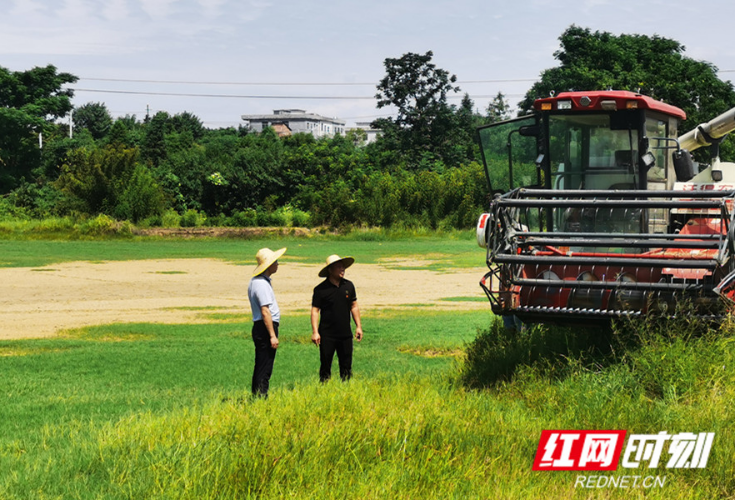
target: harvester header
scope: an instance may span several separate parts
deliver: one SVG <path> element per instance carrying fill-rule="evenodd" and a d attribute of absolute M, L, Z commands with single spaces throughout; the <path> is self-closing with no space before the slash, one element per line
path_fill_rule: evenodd
<path fill-rule="evenodd" d="M 565 92 L 534 102 L 533 114 L 478 129 L 492 202 L 477 224 L 478 243 L 487 250 L 488 273 L 480 281 L 496 314 L 529 322 L 594 323 L 618 317 L 655 313 L 671 314 L 682 300 L 691 301 L 700 315 L 717 318 L 732 307 L 735 296 L 735 229 L 733 216 L 735 201 L 735 165 L 719 162 L 718 148 L 714 147 L 710 165 L 696 164 L 688 150 L 707 145 L 717 145 L 735 126 L 735 108 L 679 138 L 679 122 L 687 117 L 681 109 L 636 93 L 624 91 Z"/>

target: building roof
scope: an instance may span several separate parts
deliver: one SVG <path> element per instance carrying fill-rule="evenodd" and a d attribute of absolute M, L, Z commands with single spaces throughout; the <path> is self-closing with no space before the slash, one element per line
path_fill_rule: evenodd
<path fill-rule="evenodd" d="M 375 130 L 377 131 L 381 130 L 378 128 L 372 127 L 372 122 L 355 122 L 355 126 L 354 128 L 362 129 L 363 130 L 371 131 Z"/>
<path fill-rule="evenodd" d="M 331 123 L 343 126 L 345 125 L 345 121 L 335 118 L 329 118 L 313 113 L 308 113 L 302 110 L 295 110 L 274 110 L 274 113 L 269 115 L 262 114 L 256 115 L 242 115 L 240 119 L 248 121 L 271 121 L 275 122 L 292 121 L 314 121 Z"/>

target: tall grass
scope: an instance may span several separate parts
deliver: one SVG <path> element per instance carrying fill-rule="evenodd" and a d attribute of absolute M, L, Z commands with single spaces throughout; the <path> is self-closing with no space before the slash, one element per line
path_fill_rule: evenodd
<path fill-rule="evenodd" d="M 546 428 L 621 428 L 639 432 L 707 430 L 718 434 L 707 470 L 632 470 L 631 474 L 666 475 L 667 487 L 645 492 L 646 498 L 727 498 L 733 494 L 731 416 L 726 416 L 733 407 L 723 408 L 716 418 L 701 415 L 701 408 L 654 404 L 589 376 L 561 384 L 527 380 L 490 395 L 453 387 L 444 379 L 379 377 L 373 380 L 300 384 L 289 390 L 275 390 L 267 401 L 209 401 L 163 413 L 142 412 L 108 423 L 45 428 L 36 450 L 14 450 L 15 460 L 0 490 L 5 498 L 31 496 L 69 498 L 368 498 L 549 498 L 598 497 L 592 492 L 573 489 L 576 472 L 540 473 L 530 471 L 540 432 Z M 606 498 L 642 497 L 643 491 L 611 490 L 600 494 Z M 734 397 L 731 387 L 721 397 Z M 602 394 L 593 399 L 585 390 Z"/>
<path fill-rule="evenodd" d="M 479 389 L 468 388 L 463 374 L 482 358 L 472 354 L 481 338 L 497 335 L 498 329 L 485 327 L 489 316 L 478 313 L 415 311 L 387 311 L 363 320 L 367 336 L 355 353 L 355 379 L 318 384 L 316 350 L 297 332 L 308 332 L 308 316 L 293 317 L 285 329 L 268 400 L 241 399 L 253 364 L 245 324 L 186 326 L 120 325 L 85 329 L 60 339 L 1 343 L 0 429 L 0 498 L 408 498 L 732 498 L 735 493 L 735 371 L 735 325 L 730 320 L 716 330 L 690 319 L 664 323 L 647 322 L 617 326 L 603 343 L 574 338 L 575 330 L 528 330 L 516 338 L 486 339 L 484 363 L 500 362 L 510 348 L 518 350 L 511 370 L 500 370 Z M 618 470 L 611 475 L 658 475 L 667 477 L 664 489 L 575 490 L 576 472 L 543 473 L 530 471 L 542 429 L 624 429 L 631 433 L 715 432 L 716 437 L 706 470 Z M 455 353 L 466 345 L 466 358 Z"/>
<path fill-rule="evenodd" d="M 733 498 L 735 494 L 735 324 L 731 317 L 719 326 L 690 315 L 681 314 L 675 319 L 664 320 L 651 317 L 614 324 L 610 330 L 565 329 L 538 326 L 513 334 L 497 324 L 481 332 L 468 346 L 466 362 L 462 365 L 458 377 L 466 386 L 487 388 L 500 401 L 514 399 L 542 418 L 547 429 L 625 429 L 630 433 L 645 434 L 689 432 L 715 432 L 716 446 L 705 471 L 673 471 L 659 468 L 655 473 L 675 478 L 678 491 L 664 490 L 684 498 Z"/>
<path fill-rule="evenodd" d="M 128 221 L 118 221 L 106 215 L 99 215 L 91 218 L 83 217 L 50 217 L 42 219 L 19 218 L 15 219 L 0 219 L 0 236 L 6 239 L 39 240 L 60 240 L 126 238 L 132 238 L 134 226 Z"/>

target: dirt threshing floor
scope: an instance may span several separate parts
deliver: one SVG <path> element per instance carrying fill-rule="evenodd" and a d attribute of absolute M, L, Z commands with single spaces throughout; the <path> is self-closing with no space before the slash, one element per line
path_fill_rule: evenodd
<path fill-rule="evenodd" d="M 37 268 L 0 268 L 0 282 L 4 291 L 0 299 L 0 339 L 36 338 L 53 336 L 65 329 L 112 323 L 202 323 L 231 320 L 250 321 L 250 311 L 247 299 L 247 288 L 253 266 L 238 265 L 213 259 L 180 259 L 112 262 L 72 262 Z M 440 272 L 412 268 L 426 263 L 392 260 L 386 265 L 357 263 L 347 270 L 346 277 L 355 283 L 362 315 L 367 316 L 373 311 L 393 307 L 421 305 L 444 309 L 489 309 L 488 302 L 479 300 L 483 295 L 478 283 L 486 270 L 482 268 L 449 270 Z M 284 262 L 272 279 L 281 312 L 305 312 L 309 310 L 313 287 L 321 280 L 317 275 L 321 266 Z M 445 300 L 462 296 L 465 300 Z"/>

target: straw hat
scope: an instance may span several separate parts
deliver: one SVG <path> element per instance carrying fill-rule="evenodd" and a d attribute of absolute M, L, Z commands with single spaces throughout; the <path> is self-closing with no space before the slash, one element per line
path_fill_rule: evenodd
<path fill-rule="evenodd" d="M 273 251 L 268 248 L 262 248 L 256 253 L 257 266 L 253 272 L 253 276 L 257 276 L 261 274 L 275 262 L 286 252 L 287 248 L 282 248 L 276 251 Z"/>
<path fill-rule="evenodd" d="M 320 277 L 328 277 L 328 267 L 336 262 L 343 261 L 346 269 L 354 263 L 355 259 L 351 257 L 346 257 L 342 258 L 335 254 L 327 257 L 326 261 L 326 265 L 319 273 Z"/>

